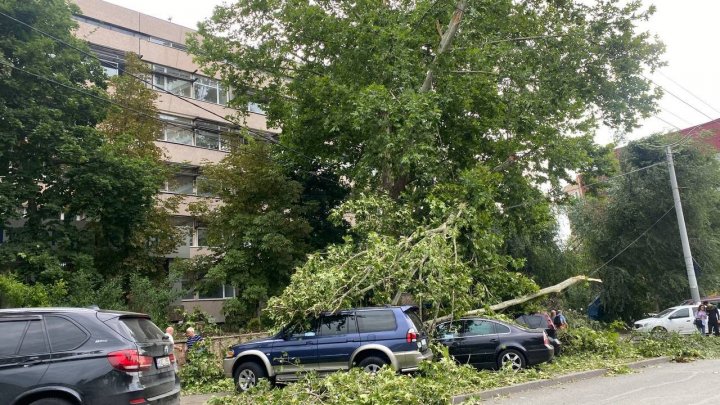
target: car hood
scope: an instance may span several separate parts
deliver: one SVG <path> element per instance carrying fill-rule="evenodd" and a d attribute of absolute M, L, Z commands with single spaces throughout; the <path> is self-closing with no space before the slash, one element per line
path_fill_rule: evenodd
<path fill-rule="evenodd" d="M 232 348 L 236 353 L 240 351 L 258 348 L 272 347 L 273 342 L 280 340 L 275 337 L 269 337 L 267 338 L 257 339 L 242 343 L 238 344 L 232 346 Z"/>
<path fill-rule="evenodd" d="M 663 318 L 648 317 L 650 318 L 646 318 L 639 320 L 635 321 L 634 323 L 641 323 L 641 324 L 658 322 L 658 321 Z"/>

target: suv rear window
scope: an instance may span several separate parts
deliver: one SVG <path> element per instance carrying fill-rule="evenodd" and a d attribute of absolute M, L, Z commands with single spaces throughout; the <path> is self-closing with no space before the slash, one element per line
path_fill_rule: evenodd
<path fill-rule="evenodd" d="M 415 310 L 409 310 L 405 313 L 411 321 L 417 331 L 427 332 L 426 331 L 424 325 L 421 319 L 418 314 Z"/>
<path fill-rule="evenodd" d="M 58 352 L 72 350 L 77 348 L 87 340 L 88 335 L 72 322 L 62 317 L 50 316 L 45 317 L 48 334 L 50 339 L 51 348 L 54 352 Z"/>
<path fill-rule="evenodd" d="M 370 311 L 359 311 L 357 314 L 358 326 L 360 334 L 361 333 L 388 331 L 394 331 L 397 327 L 394 314 L 392 310 L 374 310 Z"/>
<path fill-rule="evenodd" d="M 126 338 L 134 342 L 144 343 L 146 342 L 162 340 L 164 336 L 164 334 L 153 322 L 146 318 L 120 318 L 117 323 L 119 332 Z"/>

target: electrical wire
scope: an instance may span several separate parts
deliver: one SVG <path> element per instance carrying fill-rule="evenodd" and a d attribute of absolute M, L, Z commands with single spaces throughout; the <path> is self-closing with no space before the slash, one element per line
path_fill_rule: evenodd
<path fill-rule="evenodd" d="M 605 267 L 627 250 L 631 247 L 645 235 L 651 230 L 663 219 L 675 208 L 672 205 L 666 212 L 644 231 L 636 238 L 616 254 L 610 259 L 594 270 L 588 274 L 590 276 L 595 274 Z"/>
<path fill-rule="evenodd" d="M 658 71 L 658 73 L 677 86 L 686 92 L 706 106 L 712 110 L 716 113 L 720 114 L 720 112 L 711 105 L 705 101 L 685 87 L 665 74 L 661 71 Z"/>
<path fill-rule="evenodd" d="M 654 80 L 643 74 L 643 77 L 654 84 L 656 86 L 688 106 L 699 113 L 711 120 L 715 120 L 713 118 L 693 105 L 688 102 L 667 89 L 656 82 Z"/>
<path fill-rule="evenodd" d="M 590 184 L 585 185 L 581 185 L 582 190 L 583 189 L 600 184 L 609 182 L 618 178 L 624 177 L 628 175 L 633 174 L 657 166 L 662 165 L 667 163 L 663 161 L 661 162 L 657 162 L 653 164 L 636 169 L 628 172 L 613 176 L 607 178 Z M 531 200 L 518 204 L 505 208 L 507 210 L 513 209 L 543 201 L 548 200 L 544 197 L 540 198 L 532 199 Z"/>
<path fill-rule="evenodd" d="M 230 124 L 237 129 L 242 129 L 244 128 L 237 125 L 226 117 L 219 114 L 187 99 L 171 92 L 139 76 L 123 72 L 123 73 L 140 81 L 153 88 L 169 95 L 177 98 Z M 0 15 L 29 28 L 49 38 L 58 43 L 68 47 L 86 56 L 99 61 L 102 61 L 98 56 L 86 51 L 71 44 L 44 31 L 0 11 Z M 267 136 L 261 132 L 255 131 L 245 126 L 246 131 L 269 142 L 277 145 L 281 148 L 297 154 L 307 159 L 312 163 L 315 163 L 315 159 L 283 144 L 272 138 Z"/>

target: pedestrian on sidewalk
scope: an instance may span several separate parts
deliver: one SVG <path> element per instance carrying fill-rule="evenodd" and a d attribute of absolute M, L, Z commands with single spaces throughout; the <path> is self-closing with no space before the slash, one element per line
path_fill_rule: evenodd
<path fill-rule="evenodd" d="M 701 335 L 705 335 L 707 321 L 708 317 L 706 309 L 707 309 L 705 304 L 702 304 L 698 307 L 694 323 Z"/>
<path fill-rule="evenodd" d="M 716 336 L 720 336 L 720 330 L 719 326 L 720 312 L 716 306 L 712 304 L 707 305 L 708 327 L 708 332 L 707 330 L 708 335 L 713 334 Z"/>

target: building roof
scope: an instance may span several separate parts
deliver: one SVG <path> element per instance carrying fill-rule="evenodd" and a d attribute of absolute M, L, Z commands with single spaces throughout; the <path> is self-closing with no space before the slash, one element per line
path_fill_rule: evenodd
<path fill-rule="evenodd" d="M 700 139 L 713 147 L 720 152 L 720 118 L 715 120 L 711 121 L 684 129 L 679 132 L 683 136 L 689 136 L 693 138 Z"/>

